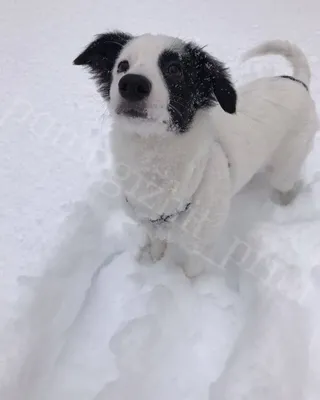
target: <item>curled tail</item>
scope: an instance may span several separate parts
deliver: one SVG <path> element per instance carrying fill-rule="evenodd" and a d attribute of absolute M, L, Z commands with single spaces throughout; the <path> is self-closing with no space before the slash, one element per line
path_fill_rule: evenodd
<path fill-rule="evenodd" d="M 250 50 L 244 54 L 243 59 L 245 61 L 249 59 L 257 56 L 270 55 L 278 55 L 282 56 L 288 60 L 291 64 L 293 68 L 293 77 L 297 80 L 302 82 L 307 87 L 309 87 L 311 77 L 311 73 L 310 69 L 309 64 L 305 55 L 301 49 L 297 46 L 293 44 L 288 41 L 276 40 L 271 41 L 266 41 Z"/>

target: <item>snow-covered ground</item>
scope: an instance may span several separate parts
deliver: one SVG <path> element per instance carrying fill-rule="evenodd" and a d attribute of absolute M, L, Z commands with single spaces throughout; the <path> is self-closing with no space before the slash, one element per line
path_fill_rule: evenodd
<path fill-rule="evenodd" d="M 139 236 L 138 228 L 125 218 L 115 201 L 116 187 L 109 172 L 108 129 L 110 123 L 104 105 L 84 70 L 72 66 L 72 61 L 96 33 L 116 28 L 136 33 L 159 32 L 196 40 L 201 44 L 208 44 L 208 50 L 228 64 L 237 83 L 262 75 L 288 71 L 286 65 L 277 59 L 267 58 L 242 65 L 238 61 L 242 52 L 262 40 L 273 38 L 289 39 L 300 45 L 308 55 L 313 73 L 311 92 L 320 105 L 320 4 L 318 0 L 253 1 L 177 0 L 106 1 L 68 0 L 53 2 L 34 0 L 2 1 L 0 31 L 1 56 L 0 138 L 0 400 L 235 400 L 315 400 L 320 398 L 320 293 L 320 136 L 306 165 L 304 190 L 293 206 L 284 209 L 271 204 L 262 177 L 258 177 L 234 199 L 232 214 L 214 253 L 214 264 L 207 273 L 190 282 L 180 269 L 164 260 L 155 266 L 139 266 L 133 260 L 132 253 Z"/>

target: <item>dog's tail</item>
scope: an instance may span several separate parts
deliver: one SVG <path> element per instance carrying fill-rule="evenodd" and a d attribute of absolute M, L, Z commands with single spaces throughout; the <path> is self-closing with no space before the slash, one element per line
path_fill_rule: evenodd
<path fill-rule="evenodd" d="M 309 64 L 305 55 L 301 49 L 297 46 L 293 44 L 288 41 L 276 40 L 264 42 L 245 53 L 243 57 L 243 62 L 249 59 L 257 56 L 270 55 L 278 55 L 282 56 L 288 60 L 291 64 L 293 68 L 293 78 L 302 82 L 308 87 L 310 83 L 311 75 Z"/>

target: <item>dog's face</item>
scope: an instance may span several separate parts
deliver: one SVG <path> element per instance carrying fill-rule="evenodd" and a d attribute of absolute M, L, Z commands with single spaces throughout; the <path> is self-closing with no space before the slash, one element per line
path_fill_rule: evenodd
<path fill-rule="evenodd" d="M 224 111 L 230 113 L 235 113 L 237 96 L 230 80 L 229 74 L 223 64 L 193 43 L 188 43 L 176 38 L 159 35 L 144 35 L 136 37 L 120 32 L 113 32 L 100 35 L 75 59 L 74 64 L 87 66 L 93 74 L 103 98 L 109 103 L 110 111 L 117 120 L 126 124 L 134 124 L 155 131 L 182 133 L 188 129 L 198 111 L 212 107 L 219 103 Z M 151 129 L 152 124 L 161 127 L 165 129 Z"/>

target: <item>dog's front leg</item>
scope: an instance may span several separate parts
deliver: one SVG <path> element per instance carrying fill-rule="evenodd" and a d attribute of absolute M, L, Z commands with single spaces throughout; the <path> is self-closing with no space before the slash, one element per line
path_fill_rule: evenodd
<path fill-rule="evenodd" d="M 180 243 L 184 253 L 179 263 L 188 277 L 191 278 L 198 276 L 205 270 L 212 267 L 214 263 L 212 259 L 212 250 L 214 243 L 222 229 L 228 215 L 230 200 L 228 196 L 222 197 L 222 193 L 218 201 L 211 200 L 212 204 L 208 204 L 207 200 L 213 199 L 209 196 L 205 196 L 206 191 L 205 189 L 200 199 L 194 203 L 194 206 L 187 215 L 179 221 L 178 230 L 176 230 L 172 236 L 172 241 Z M 229 184 L 226 180 L 226 185 Z"/>
<path fill-rule="evenodd" d="M 198 188 L 192 199 L 191 205 L 186 213 L 180 217 L 173 229 L 173 241 L 181 244 L 185 248 L 187 257 L 183 265 L 183 269 L 188 277 L 194 277 L 198 275 L 211 264 L 209 253 L 228 216 L 230 206 L 231 194 L 231 184 L 230 173 L 227 159 L 219 144 L 215 144 L 212 150 L 212 155 L 209 161 L 201 183 Z"/>
<path fill-rule="evenodd" d="M 151 259 L 154 262 L 156 262 L 162 259 L 164 256 L 167 246 L 167 242 L 164 240 L 159 239 L 157 238 L 153 238 L 151 241 L 150 253 Z"/>
<path fill-rule="evenodd" d="M 139 248 L 136 255 L 136 259 L 139 263 L 146 262 L 151 262 L 155 263 L 163 258 L 167 247 L 167 241 L 158 238 L 148 232 L 145 236 L 145 241 L 143 245 Z"/>
<path fill-rule="evenodd" d="M 143 244 L 139 247 L 135 255 L 135 258 L 139 263 L 144 262 L 150 262 L 150 261 L 154 263 L 162 259 L 166 250 L 167 244 L 166 240 L 159 239 L 154 232 L 152 228 L 148 225 L 144 227 L 146 231 Z M 122 201 L 123 207 L 127 215 L 136 220 L 138 224 L 140 223 L 135 211 L 127 199 L 125 195 L 122 195 Z"/>

